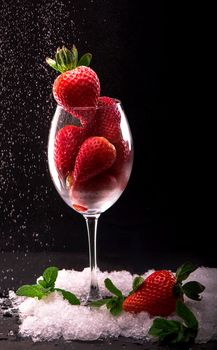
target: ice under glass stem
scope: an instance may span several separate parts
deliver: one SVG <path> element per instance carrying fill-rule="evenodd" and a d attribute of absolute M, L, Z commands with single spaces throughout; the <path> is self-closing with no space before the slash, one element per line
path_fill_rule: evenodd
<path fill-rule="evenodd" d="M 96 215 L 84 215 L 84 217 L 86 221 L 88 236 L 89 252 L 89 262 L 91 274 L 90 290 L 89 292 L 87 301 L 91 301 L 100 299 L 101 297 L 99 290 L 99 288 L 97 278 L 97 251 L 96 247 L 97 233 L 97 227 L 98 219 L 100 215 L 98 214 Z"/>

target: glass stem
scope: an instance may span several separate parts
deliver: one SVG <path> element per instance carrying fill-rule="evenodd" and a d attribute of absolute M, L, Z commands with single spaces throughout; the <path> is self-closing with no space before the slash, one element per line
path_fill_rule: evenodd
<path fill-rule="evenodd" d="M 97 278 L 97 243 L 96 245 L 97 237 L 97 225 L 100 214 L 96 214 L 98 215 L 84 215 L 84 217 L 86 221 L 87 230 L 88 234 L 89 254 L 89 262 L 91 274 L 90 287 L 90 289 L 87 301 L 91 301 L 96 300 L 101 298 L 101 296 L 99 290 Z"/>

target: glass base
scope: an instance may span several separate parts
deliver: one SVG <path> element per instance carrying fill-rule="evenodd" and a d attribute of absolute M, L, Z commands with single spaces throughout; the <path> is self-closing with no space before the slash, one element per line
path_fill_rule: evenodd
<path fill-rule="evenodd" d="M 86 306 L 88 306 L 92 301 L 96 301 L 102 299 L 102 296 L 100 292 L 98 287 L 92 286 L 91 287 L 89 294 L 85 297 L 83 297 L 79 300 L 81 301 L 81 305 Z"/>
<path fill-rule="evenodd" d="M 91 286 L 91 287 L 87 300 L 89 302 L 98 300 L 102 298 L 101 294 L 97 285 L 95 288 L 95 286 Z"/>

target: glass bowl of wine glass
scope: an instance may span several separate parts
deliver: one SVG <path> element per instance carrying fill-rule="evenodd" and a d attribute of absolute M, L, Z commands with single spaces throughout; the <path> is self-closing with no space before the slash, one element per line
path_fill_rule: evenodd
<path fill-rule="evenodd" d="M 97 228 L 97 224 L 99 216 L 116 202 L 123 192 L 128 182 L 131 173 L 133 161 L 133 143 L 130 129 L 125 112 L 120 101 L 116 99 L 107 98 L 106 104 L 100 104 L 96 107 L 75 107 L 68 113 L 59 106 L 57 106 L 51 125 L 48 144 L 48 161 L 51 178 L 61 198 L 73 209 L 85 217 L 87 228 L 89 249 L 90 273 L 90 287 L 89 294 L 85 297 L 85 302 L 96 300 L 101 298 L 97 280 L 97 251 L 96 246 Z"/>

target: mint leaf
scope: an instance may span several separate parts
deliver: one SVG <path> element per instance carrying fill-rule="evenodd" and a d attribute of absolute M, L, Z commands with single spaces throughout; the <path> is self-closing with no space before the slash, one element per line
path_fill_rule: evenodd
<path fill-rule="evenodd" d="M 187 327 L 191 328 L 193 330 L 197 331 L 198 329 L 198 322 L 192 311 L 182 302 L 178 300 L 177 299 L 176 306 L 176 311 L 177 315 L 181 317 L 184 321 Z"/>
<path fill-rule="evenodd" d="M 132 288 L 133 286 L 133 292 L 135 292 L 141 285 L 142 283 L 143 285 L 144 279 L 144 278 L 140 276 L 138 276 L 134 278 Z"/>
<path fill-rule="evenodd" d="M 153 322 L 153 323 L 149 331 L 149 334 L 155 337 L 158 337 L 159 341 L 165 344 L 173 344 L 188 343 L 194 341 L 196 334 L 195 330 L 192 329 L 183 325 L 181 322 L 173 320 L 168 320 L 161 318 L 156 318 Z"/>
<path fill-rule="evenodd" d="M 180 322 L 172 320 L 166 320 L 162 318 L 156 318 L 153 322 L 152 326 L 149 330 L 149 334 L 155 337 L 158 337 L 160 342 L 176 343 L 178 342 L 183 341 L 183 334 L 184 332 L 182 324 Z"/>
<path fill-rule="evenodd" d="M 197 269 L 197 266 L 196 266 L 189 262 L 188 262 L 186 263 L 185 263 L 177 269 L 176 274 L 176 276 L 177 282 L 181 282 L 187 278 L 191 273 Z"/>
<path fill-rule="evenodd" d="M 95 307 L 100 307 L 104 305 L 106 305 L 107 308 L 113 316 L 118 316 L 122 311 L 122 306 L 124 299 L 124 297 L 116 297 L 115 295 L 115 297 L 104 299 L 99 300 L 91 302 L 90 305 L 90 306 Z"/>
<path fill-rule="evenodd" d="M 34 297 L 38 297 L 36 298 L 40 299 L 46 295 L 47 294 L 46 291 L 44 291 L 42 287 L 38 285 L 23 285 L 16 291 L 16 295 L 21 296 Z"/>
<path fill-rule="evenodd" d="M 122 293 L 113 283 L 109 278 L 106 278 L 104 282 L 105 285 L 108 290 L 113 294 L 119 297 L 123 297 Z"/>
<path fill-rule="evenodd" d="M 167 320 L 163 318 L 156 318 L 153 322 L 153 324 L 151 328 L 150 329 L 150 334 L 153 333 L 158 333 L 161 331 L 167 332 L 172 331 L 178 331 L 180 328 L 180 322 L 178 321 L 171 320 Z M 151 334 L 154 335 L 156 334 Z"/>
<path fill-rule="evenodd" d="M 95 307 L 100 307 L 108 303 L 109 300 L 111 300 L 111 298 L 106 298 L 108 299 L 101 299 L 96 301 L 92 301 L 89 305 Z"/>
<path fill-rule="evenodd" d="M 180 298 L 183 294 L 182 286 L 181 283 L 176 283 L 173 288 L 173 294 L 176 298 Z"/>
<path fill-rule="evenodd" d="M 123 295 L 122 297 L 115 297 L 117 296 L 110 298 L 106 304 L 107 308 L 113 316 L 118 316 L 122 311 L 122 306 L 124 299 Z"/>
<path fill-rule="evenodd" d="M 110 308 L 110 312 L 113 316 L 117 316 L 120 315 L 122 311 L 122 307 L 123 301 L 120 300 L 120 299 Z"/>
<path fill-rule="evenodd" d="M 61 293 L 64 299 L 69 301 L 70 304 L 75 305 L 80 305 L 80 300 L 72 293 L 59 288 L 57 288 L 53 289 Z"/>
<path fill-rule="evenodd" d="M 183 285 L 182 288 L 183 291 L 188 298 L 195 300 L 201 300 L 201 296 L 199 294 L 203 292 L 205 288 L 203 285 L 196 281 L 190 281 L 192 282 L 188 282 Z"/>
<path fill-rule="evenodd" d="M 46 296 L 55 290 L 61 293 L 64 299 L 68 300 L 70 304 L 75 305 L 80 305 L 80 302 L 78 298 L 72 293 L 59 288 L 54 288 L 58 273 L 58 269 L 55 267 L 49 267 L 44 271 L 43 275 L 43 279 L 39 279 L 36 285 L 24 285 L 19 288 L 16 292 L 17 296 L 38 297 L 38 299 L 40 299 L 45 296 Z"/>
<path fill-rule="evenodd" d="M 106 303 L 105 303 L 107 308 L 113 316 L 118 316 L 122 311 L 122 306 L 124 299 L 124 297 L 122 293 L 113 283 L 109 278 L 106 278 L 104 281 L 105 286 L 114 296 L 110 298 L 108 298 Z"/>
<path fill-rule="evenodd" d="M 176 304 L 176 311 L 177 315 L 183 319 L 185 325 L 179 321 L 171 320 L 167 320 L 163 318 L 156 318 L 153 323 L 149 331 L 149 334 L 155 337 L 158 337 L 159 341 L 164 343 L 171 344 L 193 342 L 197 334 L 198 330 L 198 322 L 194 315 L 188 307 L 180 301 L 178 300 Z"/>
<path fill-rule="evenodd" d="M 109 310 L 116 306 L 118 299 L 119 298 L 113 297 L 109 299 L 106 304 L 108 310 L 109 308 Z"/>
<path fill-rule="evenodd" d="M 83 55 L 80 59 L 78 63 L 78 66 L 89 66 L 92 58 L 92 54 L 88 53 L 87 53 Z"/>
<path fill-rule="evenodd" d="M 109 298 L 96 301 L 93 302 L 89 305 L 96 307 L 101 307 L 102 305 L 106 305 L 107 308 L 113 316 L 118 316 L 122 311 L 122 305 L 125 298 L 124 297 L 122 293 L 113 283 L 109 278 L 106 278 L 104 282 L 104 283 L 106 287 L 110 292 L 114 294 L 114 296 Z"/>
<path fill-rule="evenodd" d="M 58 268 L 56 267 L 48 267 L 43 273 L 43 278 L 46 284 L 46 286 L 47 288 L 52 287 L 54 288 L 55 282 L 57 278 L 58 272 Z"/>
<path fill-rule="evenodd" d="M 45 281 L 43 280 L 45 279 L 40 279 L 42 280 L 38 280 L 37 283 L 38 284 L 42 286 L 43 288 L 47 288 L 47 285 Z"/>

